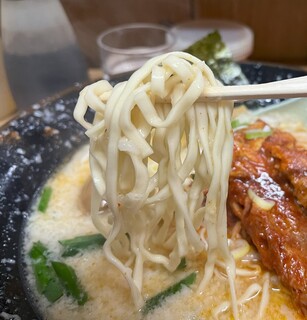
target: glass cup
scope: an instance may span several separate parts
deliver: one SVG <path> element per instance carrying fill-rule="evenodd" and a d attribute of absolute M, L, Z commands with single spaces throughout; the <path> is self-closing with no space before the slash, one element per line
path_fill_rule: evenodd
<path fill-rule="evenodd" d="M 156 24 L 137 23 L 122 25 L 109 29 L 99 35 L 97 42 L 100 52 L 102 70 L 104 79 L 109 79 L 117 75 L 127 73 L 135 70 L 142 66 L 147 60 L 155 56 L 171 51 L 172 48 L 175 42 L 175 35 L 166 27 Z"/>

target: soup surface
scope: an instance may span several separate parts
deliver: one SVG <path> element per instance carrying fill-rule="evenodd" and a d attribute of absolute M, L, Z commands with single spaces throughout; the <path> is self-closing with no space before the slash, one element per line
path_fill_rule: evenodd
<path fill-rule="evenodd" d="M 189 287 L 185 287 L 179 292 L 165 299 L 162 304 L 146 315 L 136 310 L 133 303 L 128 286 L 120 272 L 105 259 L 101 248 L 85 250 L 75 256 L 65 258 L 61 257 L 61 249 L 60 240 L 69 239 L 79 236 L 97 233 L 87 209 L 87 205 L 84 199 L 85 187 L 90 175 L 88 160 L 88 145 L 76 152 L 70 162 L 66 164 L 46 183 L 53 190 L 45 213 L 41 212 L 35 207 L 26 227 L 24 246 L 25 259 L 27 264 L 27 278 L 34 294 L 37 305 L 44 319 L 52 319 L 56 320 L 65 319 L 158 319 L 231 319 L 231 311 L 224 303 L 230 300 L 229 284 L 222 271 L 217 268 L 213 278 L 202 294 L 197 293 L 197 285 L 202 278 L 204 255 L 186 257 L 186 266 L 174 272 L 170 273 L 162 267 L 149 263 L 145 265 L 143 289 L 145 300 L 153 296 L 172 285 L 192 272 L 197 271 L 196 282 Z M 79 306 L 72 298 L 64 296 L 52 304 L 43 296 L 39 295 L 37 291 L 31 263 L 28 254 L 33 244 L 38 241 L 42 242 L 48 249 L 51 259 L 63 261 L 74 269 L 81 284 L 88 295 L 88 300 L 83 306 Z M 261 264 L 258 255 L 250 245 L 247 252 L 237 260 L 237 268 L 251 273 L 254 276 L 236 276 L 236 289 L 238 300 L 243 297 L 249 287 L 255 282 L 262 287 L 269 277 L 269 303 L 262 317 L 264 319 L 303 319 L 296 309 L 291 300 L 290 294 L 280 283 L 276 276 L 267 272 Z M 240 319 L 256 319 L 263 294 L 263 290 L 256 293 L 239 306 Z M 230 238 L 233 230 L 229 230 Z"/>

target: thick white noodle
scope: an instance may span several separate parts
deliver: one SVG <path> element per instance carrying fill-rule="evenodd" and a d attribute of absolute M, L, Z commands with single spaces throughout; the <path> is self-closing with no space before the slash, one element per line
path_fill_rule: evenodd
<path fill-rule="evenodd" d="M 89 86 L 82 91 L 74 112 L 75 117 L 87 130 L 87 134 L 90 138 L 90 161 L 94 187 L 92 199 L 92 215 L 94 223 L 99 231 L 108 238 L 103 248 L 106 258 L 122 272 L 129 284 L 135 304 L 138 308 L 143 305 L 142 288 L 144 262 L 149 261 L 162 265 L 170 271 L 174 271 L 183 257 L 188 254 L 197 254 L 202 251 L 207 251 L 207 259 L 204 263 L 204 278 L 200 282 L 199 291 L 202 292 L 212 276 L 217 261 L 223 261 L 230 286 L 234 318 L 238 318 L 235 288 L 235 263 L 227 245 L 226 200 L 228 189 L 228 178 L 231 165 L 233 142 L 231 125 L 232 101 L 212 101 L 204 104 L 195 102 L 207 86 L 220 86 L 211 71 L 204 62 L 186 53 L 174 52 L 159 56 L 150 60 L 127 81 L 112 88 L 108 82 L 101 81 Z M 83 119 L 88 108 L 95 110 L 95 118 L 92 124 Z M 98 211 L 102 201 L 106 201 L 110 210 L 106 213 Z M 198 232 L 199 227 L 205 229 L 207 234 L 205 244 Z M 171 103 L 162 103 L 162 98 L 167 98 Z M 156 170 L 152 172 L 152 162 Z M 193 172 L 195 179 L 190 179 Z"/>

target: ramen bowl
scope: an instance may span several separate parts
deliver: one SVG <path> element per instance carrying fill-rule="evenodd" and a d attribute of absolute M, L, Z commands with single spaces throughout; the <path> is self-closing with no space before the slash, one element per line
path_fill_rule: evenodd
<path fill-rule="evenodd" d="M 87 139 L 84 134 L 84 130 L 73 119 L 73 110 L 81 87 L 75 87 L 62 94 L 35 105 L 27 111 L 20 114 L 13 120 L 0 129 L 0 218 L 2 229 L 0 240 L 2 244 L 0 251 L 0 315 L 6 316 L 15 315 L 27 320 L 42 317 L 37 308 L 35 299 L 26 279 L 22 248 L 24 226 L 33 209 L 33 205 L 46 182 L 61 165 L 69 160 L 76 150 L 86 143 Z M 242 64 L 242 68 L 251 83 L 257 83 L 273 81 L 279 79 L 304 75 L 303 71 L 289 69 L 257 63 Z M 279 103 L 280 100 L 249 101 L 246 105 L 252 109 L 259 107 L 264 109 L 273 104 Z M 283 108 L 288 108 L 285 104 Z"/>

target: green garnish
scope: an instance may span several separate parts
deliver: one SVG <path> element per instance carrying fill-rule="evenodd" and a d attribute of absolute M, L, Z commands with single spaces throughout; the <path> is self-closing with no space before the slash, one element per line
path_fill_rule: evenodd
<path fill-rule="evenodd" d="M 211 69 L 216 77 L 226 85 L 235 84 L 248 84 L 248 81 L 246 77 L 243 73 L 240 66 L 233 61 L 231 53 L 224 43 L 220 34 L 218 31 L 214 31 L 203 38 L 196 42 L 186 49 L 184 51 L 189 53 L 206 62 L 206 63 Z"/>
<path fill-rule="evenodd" d="M 142 310 L 143 315 L 147 314 L 157 307 L 161 306 L 162 302 L 168 297 L 173 295 L 179 292 L 185 286 L 189 286 L 193 284 L 195 282 L 196 278 L 196 272 L 194 272 L 189 275 L 160 293 L 154 296 L 145 302 L 145 304 Z"/>
<path fill-rule="evenodd" d="M 77 254 L 81 251 L 85 249 L 89 249 L 96 248 L 101 246 L 105 243 L 106 239 L 100 234 L 92 234 L 94 235 L 79 236 L 72 239 L 62 240 L 58 242 L 64 247 L 64 250 L 62 254 L 62 257 L 66 257 L 73 256 Z"/>
<path fill-rule="evenodd" d="M 187 258 L 183 257 L 180 262 L 176 269 L 176 270 L 180 270 L 185 269 L 187 265 L 186 260 L 186 259 Z"/>
<path fill-rule="evenodd" d="M 49 302 L 54 302 L 60 298 L 63 294 L 63 289 L 61 285 L 55 272 L 52 267 L 49 263 L 48 258 L 49 254 L 47 248 L 40 242 L 35 242 L 30 250 L 29 255 L 32 261 L 32 265 L 36 282 L 38 292 L 42 294 L 47 298 Z"/>
<path fill-rule="evenodd" d="M 238 119 L 235 119 L 231 121 L 231 125 L 233 129 L 234 129 L 244 126 L 246 126 L 250 123 L 246 122 L 242 122 Z"/>
<path fill-rule="evenodd" d="M 45 187 L 42 192 L 42 193 L 38 206 L 38 210 L 43 213 L 45 213 L 47 209 L 52 192 L 52 188 L 50 187 Z"/>
<path fill-rule="evenodd" d="M 88 299 L 87 293 L 84 291 L 80 284 L 78 280 L 75 272 L 73 268 L 69 266 L 64 263 L 57 261 L 52 261 L 51 263 L 53 268 L 59 279 L 62 285 L 65 289 L 66 293 L 75 299 L 79 305 L 84 305 Z"/>
<path fill-rule="evenodd" d="M 245 132 L 245 137 L 248 141 L 249 140 L 260 138 L 267 137 L 271 135 L 273 130 L 264 128 L 265 129 L 260 130 L 254 129 L 256 130 L 249 130 Z"/>
<path fill-rule="evenodd" d="M 50 254 L 47 248 L 39 241 L 34 243 L 29 253 L 31 259 L 37 286 L 38 292 L 44 295 L 50 302 L 54 302 L 60 298 L 64 293 L 64 291 L 75 299 L 79 305 L 84 305 L 88 298 L 86 293 L 81 286 L 73 268 L 59 261 L 50 261 Z"/>

